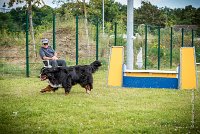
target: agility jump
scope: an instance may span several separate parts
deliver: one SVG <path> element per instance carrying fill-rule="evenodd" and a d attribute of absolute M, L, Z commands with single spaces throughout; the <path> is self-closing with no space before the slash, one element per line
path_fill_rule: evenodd
<path fill-rule="evenodd" d="M 195 52 L 195 48 L 193 47 L 181 47 L 180 52 L 180 64 L 175 71 L 171 71 L 151 70 L 130 70 L 126 69 L 126 65 L 124 63 L 124 47 L 120 46 L 114 46 L 112 47 L 111 48 L 109 65 L 108 74 L 108 86 L 126 87 L 133 88 L 159 88 L 180 89 L 197 89 L 197 76 L 196 65 Z"/>

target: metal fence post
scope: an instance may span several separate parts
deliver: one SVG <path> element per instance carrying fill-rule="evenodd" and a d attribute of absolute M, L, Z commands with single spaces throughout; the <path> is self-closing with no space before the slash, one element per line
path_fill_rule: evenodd
<path fill-rule="evenodd" d="M 172 68 L 172 51 L 173 37 L 173 28 L 171 26 L 171 30 L 170 39 L 171 37 L 170 42 L 170 68 Z"/>
<path fill-rule="evenodd" d="M 145 71 L 147 68 L 147 25 L 145 25 Z"/>
<path fill-rule="evenodd" d="M 55 35 L 56 37 L 56 33 L 55 30 L 56 32 L 55 28 L 55 24 L 56 26 L 55 22 L 55 18 L 56 16 L 54 12 L 53 14 L 53 49 L 56 50 L 56 40 Z"/>
<path fill-rule="evenodd" d="M 115 25 L 114 36 L 115 34 L 114 46 L 116 46 L 117 42 L 117 22 L 115 22 L 114 27 Z"/>
<path fill-rule="evenodd" d="M 194 47 L 194 30 L 192 28 L 192 47 Z"/>
<path fill-rule="evenodd" d="M 76 65 L 78 65 L 78 33 L 79 35 L 78 30 L 78 16 L 76 16 Z"/>
<path fill-rule="evenodd" d="M 29 15 L 27 10 L 26 12 L 26 77 L 29 77 L 29 43 L 28 39 L 29 29 Z"/>
<path fill-rule="evenodd" d="M 160 70 L 160 27 L 158 27 L 158 70 Z"/>
<path fill-rule="evenodd" d="M 182 47 L 184 47 L 184 28 L 182 28 Z"/>
<path fill-rule="evenodd" d="M 98 47 L 99 43 L 98 45 L 99 41 L 98 43 L 99 39 L 99 35 L 97 34 L 99 34 L 98 25 L 98 20 L 97 18 L 96 31 L 96 60 L 98 60 Z"/>

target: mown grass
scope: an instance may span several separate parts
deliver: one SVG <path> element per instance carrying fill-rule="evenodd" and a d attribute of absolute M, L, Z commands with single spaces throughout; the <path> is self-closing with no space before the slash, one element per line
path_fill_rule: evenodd
<path fill-rule="evenodd" d="M 96 134 L 113 133 L 163 133 L 200 133 L 200 101 L 199 92 L 195 91 L 194 127 L 192 127 L 192 105 L 191 101 L 192 95 L 191 91 L 172 90 L 164 89 L 136 89 L 120 88 L 106 87 L 106 72 L 101 70 L 94 75 L 94 88 L 90 95 L 86 94 L 84 89 L 77 85 L 72 90 L 68 96 L 64 96 L 64 91 L 61 87 L 57 92 L 41 94 L 40 89 L 45 87 L 48 84 L 39 80 L 39 78 L 22 78 L 18 79 L 12 78 L 8 78 L 0 80 L 1 89 L 0 96 L 0 133 L 18 134 L 27 133 L 27 134 L 34 133 L 82 133 L 87 134 L 92 133 Z"/>

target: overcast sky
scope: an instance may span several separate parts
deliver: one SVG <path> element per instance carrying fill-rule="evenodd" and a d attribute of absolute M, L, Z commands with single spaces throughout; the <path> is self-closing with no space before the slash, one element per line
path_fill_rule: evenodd
<path fill-rule="evenodd" d="M 149 0 L 147 1 L 152 2 L 150 3 L 159 7 L 166 7 L 164 6 L 171 8 L 183 8 L 188 5 L 192 5 L 193 7 L 200 8 L 200 0 Z M 46 4 L 54 8 L 57 7 L 57 4 L 52 4 L 52 1 L 54 0 L 44 0 L 45 4 Z M 134 8 L 137 8 L 141 6 L 141 1 L 143 0 L 134 0 Z M 123 4 L 127 4 L 127 0 L 114 0 Z M 4 2 L 8 3 L 7 2 L 10 0 L 0 0 L 0 7 L 2 7 Z M 90 0 L 85 0 L 88 1 Z"/>

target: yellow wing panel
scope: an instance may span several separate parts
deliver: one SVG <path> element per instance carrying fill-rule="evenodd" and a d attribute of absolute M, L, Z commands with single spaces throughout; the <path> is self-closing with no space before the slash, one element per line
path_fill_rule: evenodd
<path fill-rule="evenodd" d="M 113 46 L 111 49 L 110 59 L 109 63 L 108 78 L 108 85 L 111 86 L 122 86 L 122 73 L 123 57 L 124 55 L 123 54 L 124 48 L 120 46 Z"/>
<path fill-rule="evenodd" d="M 181 48 L 180 63 L 180 70 L 181 68 L 180 77 L 180 88 L 183 89 L 195 89 L 197 88 L 197 84 L 196 67 L 195 51 L 194 47 L 183 47 Z"/>

